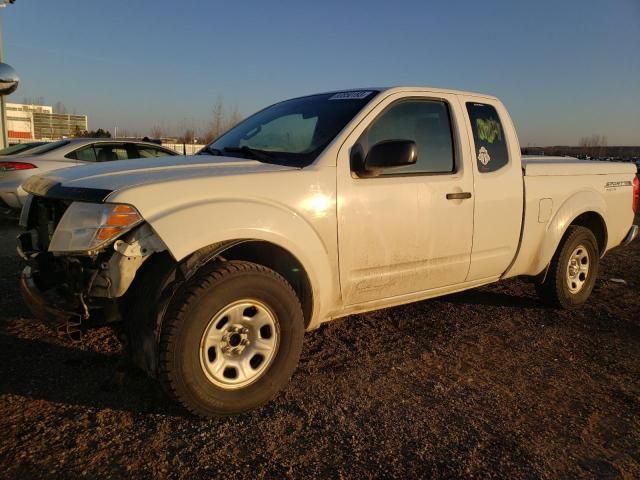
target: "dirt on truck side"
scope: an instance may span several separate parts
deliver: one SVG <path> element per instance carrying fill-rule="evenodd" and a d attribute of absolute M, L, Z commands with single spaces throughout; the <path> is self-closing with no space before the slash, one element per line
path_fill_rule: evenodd
<path fill-rule="evenodd" d="M 3 478 L 149 477 L 158 478 L 256 478 L 381 477 L 640 478 L 640 240 L 607 254 L 593 294 L 585 306 L 568 312 L 547 308 L 538 301 L 532 283 L 514 280 L 432 300 L 333 321 L 306 335 L 300 366 L 282 395 L 261 409 L 238 417 L 205 421 L 194 418 L 169 401 L 156 383 L 132 368 L 126 370 L 120 389 L 113 381 L 122 345 L 108 328 L 88 332 L 79 344 L 60 339 L 32 319 L 18 292 L 19 261 L 15 254 L 16 221 L 2 218 L 0 226 L 0 471 Z"/>

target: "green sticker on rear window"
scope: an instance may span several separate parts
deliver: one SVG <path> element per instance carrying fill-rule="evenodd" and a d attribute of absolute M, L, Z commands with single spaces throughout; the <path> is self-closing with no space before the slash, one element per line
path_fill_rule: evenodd
<path fill-rule="evenodd" d="M 493 118 L 482 119 L 477 117 L 476 122 L 477 131 L 479 139 L 487 142 L 491 144 L 497 139 L 502 140 L 501 127 L 499 122 Z"/>
<path fill-rule="evenodd" d="M 487 173 L 496 171 L 508 164 L 509 158 L 506 141 L 499 115 L 496 110 L 492 105 L 477 103 L 474 102 L 466 104 L 475 145 L 477 170 L 481 173 Z"/>

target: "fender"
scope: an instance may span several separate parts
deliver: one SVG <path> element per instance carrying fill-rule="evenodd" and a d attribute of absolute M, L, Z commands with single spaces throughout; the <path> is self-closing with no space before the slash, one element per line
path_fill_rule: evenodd
<path fill-rule="evenodd" d="M 585 190 L 574 194 L 564 201 L 562 205 L 558 209 L 547 225 L 546 232 L 534 258 L 532 271 L 540 273 L 544 271 L 549 264 L 568 228 L 577 217 L 584 213 L 590 212 L 594 212 L 600 215 L 606 226 L 606 204 L 601 194 L 593 190 Z M 605 254 L 604 249 L 601 254 Z"/>
<path fill-rule="evenodd" d="M 281 204 L 268 202 L 263 199 L 246 198 L 240 199 L 212 199 L 163 212 L 159 212 L 145 218 L 165 244 L 171 254 L 178 262 L 193 253 L 209 245 L 241 239 L 261 240 L 273 243 L 287 250 L 298 259 L 306 271 L 312 287 L 314 306 L 311 324 L 316 323 L 323 311 L 327 310 L 339 294 L 339 287 L 337 271 L 337 257 L 334 253 L 335 246 L 331 247 L 327 240 L 334 237 L 323 236 L 318 229 L 316 223 L 311 223 L 303 215 Z"/>

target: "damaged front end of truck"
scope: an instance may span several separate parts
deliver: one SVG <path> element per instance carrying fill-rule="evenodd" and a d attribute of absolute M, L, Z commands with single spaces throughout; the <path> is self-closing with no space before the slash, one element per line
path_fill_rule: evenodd
<path fill-rule="evenodd" d="M 86 201 L 94 199 L 75 191 L 64 197 L 30 195 L 22 211 L 21 224 L 25 229 L 17 238 L 17 253 L 26 263 L 21 275 L 20 283 L 22 295 L 35 317 L 54 328 L 57 333 L 79 342 L 86 327 L 119 324 L 125 315 L 141 308 L 139 295 L 135 299 L 128 293 L 134 281 L 147 283 L 147 287 L 154 283 L 154 290 L 158 291 L 159 277 L 165 276 L 175 262 L 167 251 L 167 247 L 132 205 Z M 139 273 L 155 268 L 141 268 L 154 256 L 154 264 L 162 263 L 162 274 L 150 273 L 145 280 Z M 145 299 L 148 307 L 155 306 L 152 299 Z M 146 290 L 143 285 L 137 290 Z"/>

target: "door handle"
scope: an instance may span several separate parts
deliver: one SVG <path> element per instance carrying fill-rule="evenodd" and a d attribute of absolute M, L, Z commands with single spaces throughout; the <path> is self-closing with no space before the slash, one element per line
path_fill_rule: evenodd
<path fill-rule="evenodd" d="M 449 200 L 457 200 L 468 199 L 472 197 L 472 194 L 469 192 L 461 192 L 457 193 L 450 193 L 446 194 L 446 198 Z"/>

